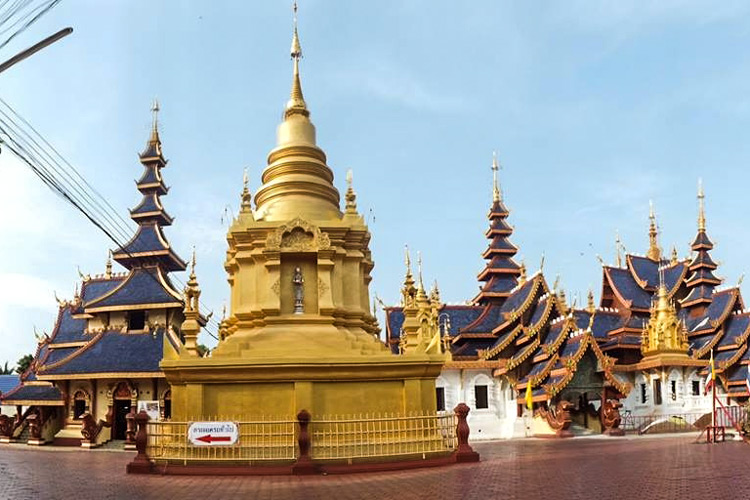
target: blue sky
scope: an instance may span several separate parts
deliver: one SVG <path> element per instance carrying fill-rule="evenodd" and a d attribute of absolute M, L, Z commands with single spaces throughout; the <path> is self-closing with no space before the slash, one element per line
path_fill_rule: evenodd
<path fill-rule="evenodd" d="M 696 227 L 696 182 L 703 177 L 707 196 L 708 230 L 718 245 L 713 254 L 728 285 L 750 268 L 746 260 L 750 140 L 750 3 L 735 1 L 712 3 L 684 0 L 653 2 L 499 2 L 302 0 L 299 8 L 303 88 L 323 148 L 343 192 L 345 170 L 352 168 L 360 210 L 369 215 L 375 266 L 372 288 L 388 303 L 396 302 L 403 273 L 403 244 L 423 253 L 425 280 L 439 279 L 443 300 L 459 303 L 475 296 L 491 196 L 491 153 L 496 149 L 503 165 L 499 178 L 515 230 L 512 238 L 531 272 L 538 268 L 542 253 L 550 282 L 558 273 L 569 297 L 601 288 L 601 269 L 595 254 L 612 263 L 616 229 L 629 252 L 642 253 L 647 249 L 648 200 L 653 198 L 666 252 L 674 244 L 685 257 Z M 222 265 L 226 246 L 221 216 L 227 205 L 237 210 L 244 166 L 249 167 L 251 190 L 256 190 L 289 91 L 291 10 L 285 2 L 178 2 L 66 0 L 4 50 L 3 59 L 62 27 L 72 25 L 74 34 L 0 76 L 0 95 L 36 127 L 123 214 L 140 200 L 133 183 L 141 171 L 136 155 L 147 140 L 152 98 L 161 100 L 161 132 L 169 167 L 163 172 L 172 191 L 162 201 L 176 220 L 166 234 L 185 259 L 196 244 L 204 303 L 218 314 L 229 293 Z M 0 360 L 14 360 L 35 348 L 33 328 L 50 331 L 56 310 L 53 292 L 71 298 L 79 267 L 86 273 L 102 273 L 109 241 L 5 151 L 0 156 Z"/>

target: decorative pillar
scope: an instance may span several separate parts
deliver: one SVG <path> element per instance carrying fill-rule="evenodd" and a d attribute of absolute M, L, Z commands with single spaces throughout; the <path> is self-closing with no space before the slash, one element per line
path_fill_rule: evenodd
<path fill-rule="evenodd" d="M 136 406 L 131 406 L 130 412 L 125 416 L 126 422 L 126 441 L 124 447 L 125 450 L 135 450 L 136 448 L 135 443 L 136 427 Z"/>
<path fill-rule="evenodd" d="M 147 424 L 149 417 L 145 411 L 141 411 L 135 415 L 134 419 L 138 429 L 135 438 L 135 443 L 137 454 L 133 461 L 128 464 L 126 468 L 127 473 L 143 474 L 153 472 L 153 467 L 147 455 Z"/>
<path fill-rule="evenodd" d="M 316 468 L 310 456 L 309 450 L 311 442 L 308 427 L 311 416 L 307 410 L 303 409 L 297 415 L 299 427 L 298 437 L 299 455 L 297 460 L 292 469 L 293 474 L 304 475 L 313 474 L 317 472 Z"/>
<path fill-rule="evenodd" d="M 467 417 L 470 409 L 465 403 L 460 403 L 454 408 L 454 412 L 457 418 L 456 434 L 458 442 L 458 446 L 454 454 L 455 461 L 458 463 L 479 462 L 479 454 L 475 452 L 468 442 L 470 431 L 467 421 Z"/>

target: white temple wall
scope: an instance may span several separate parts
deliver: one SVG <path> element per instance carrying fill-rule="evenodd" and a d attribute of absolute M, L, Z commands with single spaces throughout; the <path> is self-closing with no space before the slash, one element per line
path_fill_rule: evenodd
<path fill-rule="evenodd" d="M 631 381 L 635 386 L 628 396 L 623 401 L 623 411 L 628 411 L 635 416 L 644 416 L 665 415 L 687 413 L 707 413 L 711 411 L 711 394 L 704 395 L 705 387 L 705 377 L 700 376 L 697 369 L 693 367 L 673 367 L 660 370 L 637 372 L 632 376 Z M 655 392 L 657 388 L 661 388 L 661 402 Z M 719 386 L 716 392 L 723 393 Z"/>

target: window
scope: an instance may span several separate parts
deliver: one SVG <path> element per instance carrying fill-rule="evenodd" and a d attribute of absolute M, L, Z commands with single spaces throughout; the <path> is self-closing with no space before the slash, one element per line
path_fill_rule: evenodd
<path fill-rule="evenodd" d="M 662 403 L 662 395 L 661 380 L 656 378 L 653 382 L 654 400 L 654 404 L 659 405 L 663 404 Z"/>
<path fill-rule="evenodd" d="M 145 311 L 132 311 L 128 313 L 128 330 L 143 330 L 145 327 Z"/>
<path fill-rule="evenodd" d="M 671 401 L 676 401 L 677 399 L 677 390 L 676 381 L 671 379 L 670 384 Z"/>
<path fill-rule="evenodd" d="M 436 389 L 437 409 L 439 411 L 445 411 L 445 389 L 441 387 L 437 387 Z"/>
<path fill-rule="evenodd" d="M 641 402 L 645 404 L 647 401 L 647 386 L 645 383 L 641 383 L 643 384 L 640 384 L 641 392 Z"/>
<path fill-rule="evenodd" d="M 476 385 L 475 388 L 475 403 L 476 409 L 488 409 L 488 386 L 484 385 Z"/>
<path fill-rule="evenodd" d="M 700 382 L 699 380 L 696 380 L 692 381 L 692 395 L 695 396 L 699 396 L 700 394 Z"/>

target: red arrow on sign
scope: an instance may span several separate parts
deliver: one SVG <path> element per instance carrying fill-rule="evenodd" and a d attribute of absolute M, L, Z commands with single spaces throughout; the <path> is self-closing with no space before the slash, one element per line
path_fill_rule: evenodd
<path fill-rule="evenodd" d="M 218 442 L 226 442 L 231 441 L 231 436 L 211 436 L 209 433 L 208 435 L 202 436 L 195 438 L 198 442 L 199 441 L 207 443 Z"/>

